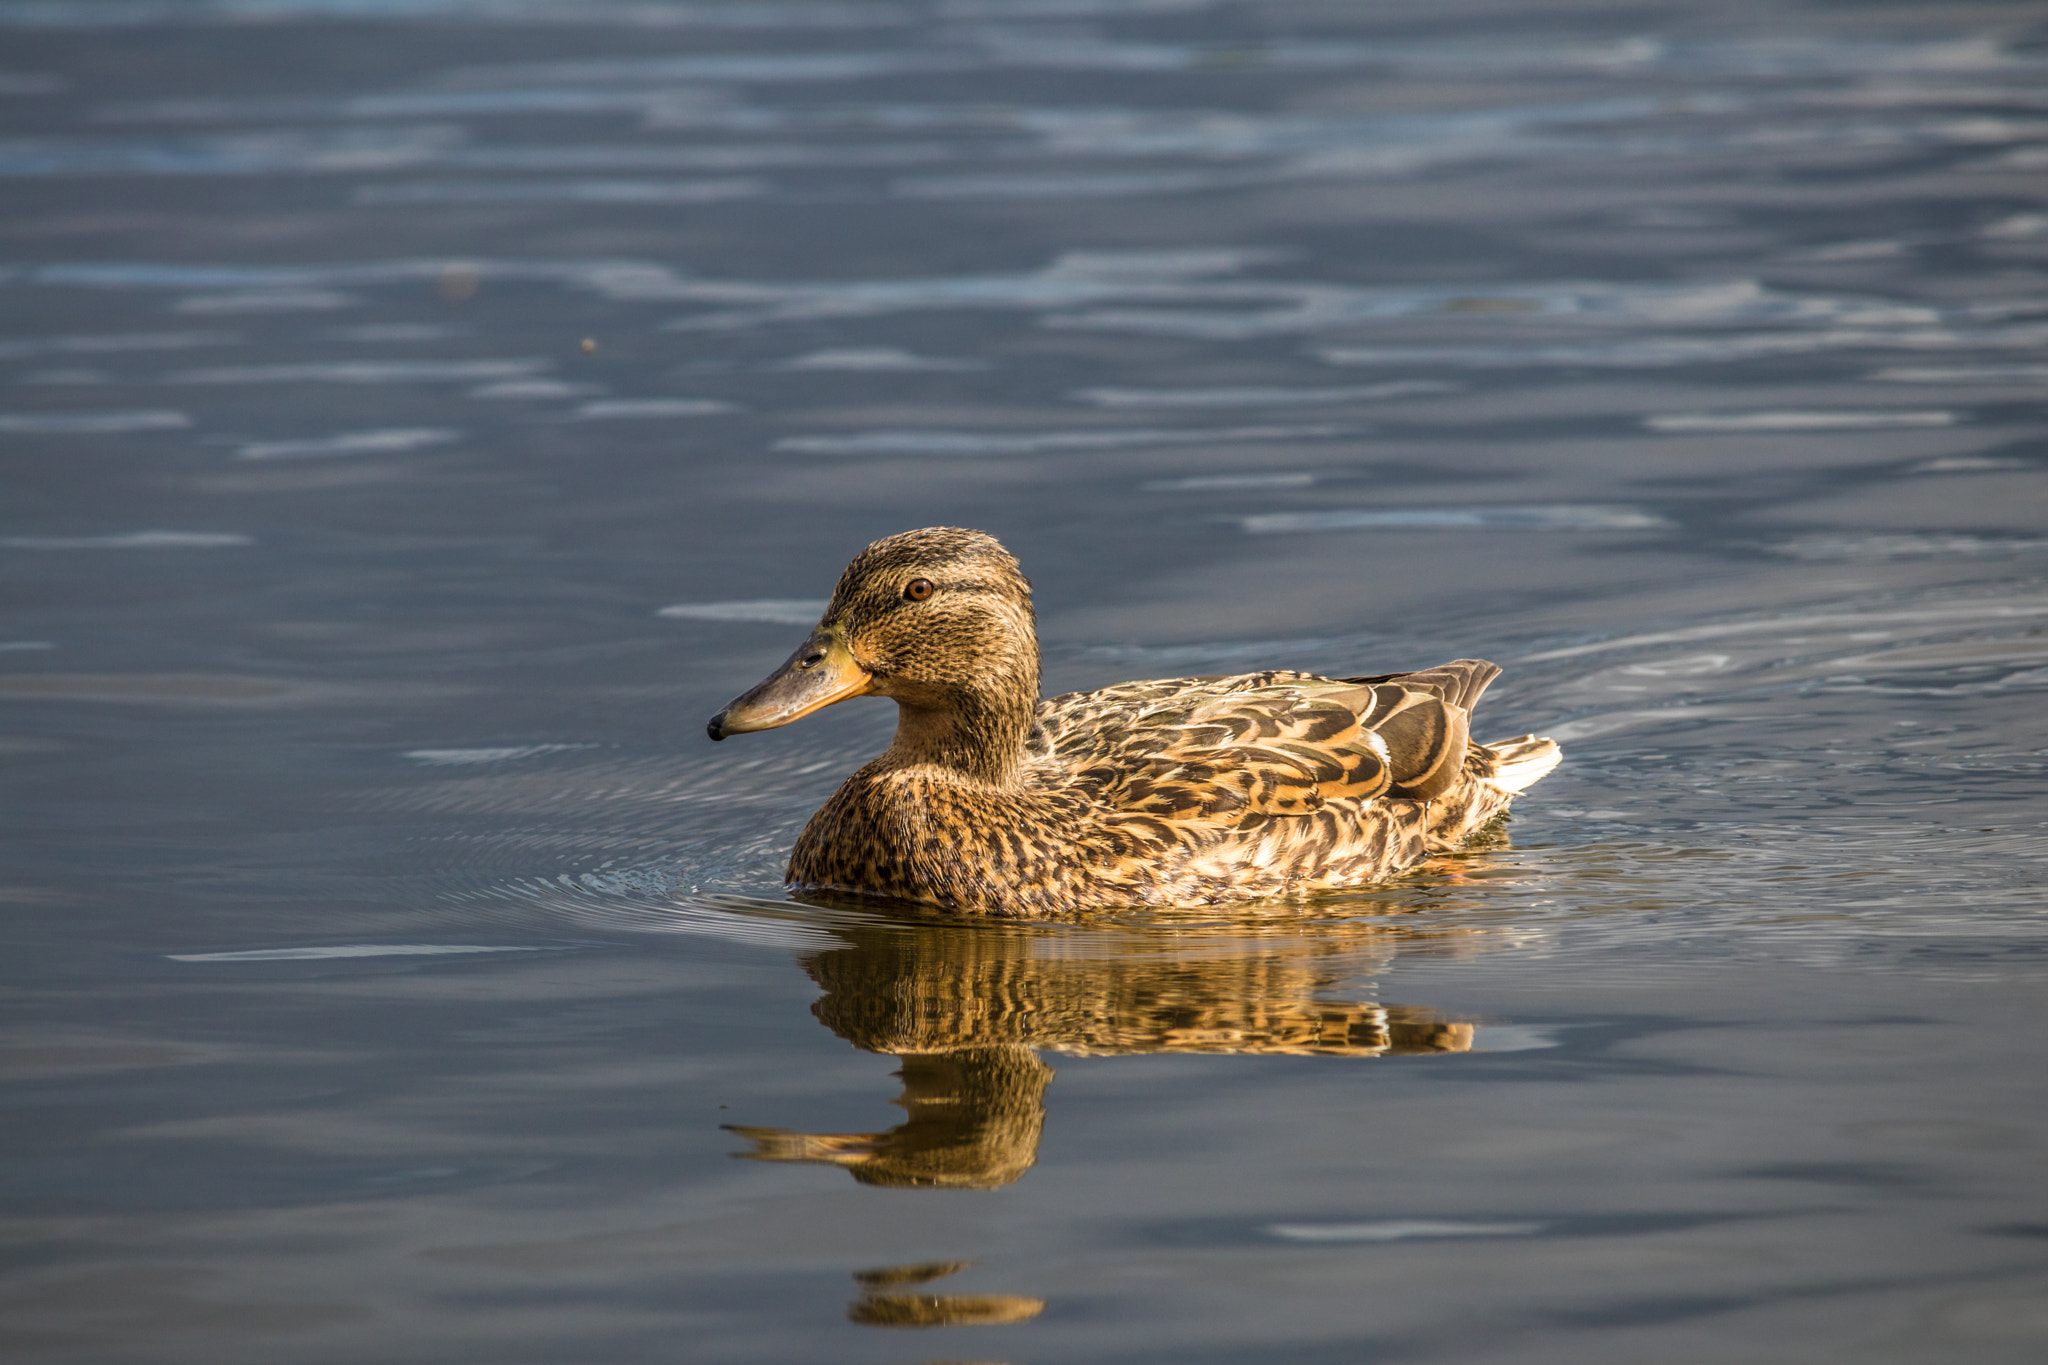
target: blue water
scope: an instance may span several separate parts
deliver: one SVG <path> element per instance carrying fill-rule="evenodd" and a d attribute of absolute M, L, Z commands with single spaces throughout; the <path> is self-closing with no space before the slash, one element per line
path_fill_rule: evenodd
<path fill-rule="evenodd" d="M 20 1361 L 1413 1362 L 2036 1361 L 2048 1342 L 2043 1090 L 2048 622 L 2048 30 L 2031 4 L 1231 3 L 1227 0 L 14 0 L 0 8 L 0 1097 L 0 1346 Z M 1034 578 L 1050 689 L 1274 666 L 1355 675 L 1483 655 L 1504 664 L 1476 733 L 1550 733 L 1567 751 L 1495 842 L 1366 892 L 1283 906 L 1098 913 L 1072 925 L 956 925 L 788 902 L 779 874 L 802 821 L 889 733 L 879 701 L 712 747 L 702 722 L 798 642 L 847 559 L 872 537 L 938 523 L 997 533 Z"/>

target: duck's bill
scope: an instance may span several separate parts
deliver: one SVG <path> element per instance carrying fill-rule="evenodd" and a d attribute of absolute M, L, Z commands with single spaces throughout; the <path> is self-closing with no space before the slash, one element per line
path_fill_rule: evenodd
<path fill-rule="evenodd" d="M 752 689 L 730 703 L 708 723 L 707 732 L 714 741 L 731 735 L 780 727 L 837 702 L 869 692 L 873 679 L 854 659 L 849 649 L 834 633 L 820 629 L 804 642 L 784 665 Z"/>

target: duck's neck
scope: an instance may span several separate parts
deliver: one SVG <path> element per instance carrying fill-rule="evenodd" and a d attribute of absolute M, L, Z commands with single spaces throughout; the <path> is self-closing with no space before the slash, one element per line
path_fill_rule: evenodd
<path fill-rule="evenodd" d="M 1005 788 L 1016 784 L 1036 706 L 1035 688 L 1019 688 L 999 696 L 982 693 L 955 694 L 932 706 L 899 696 L 899 722 L 893 743 L 880 761 L 887 766 L 934 768 L 966 782 Z"/>

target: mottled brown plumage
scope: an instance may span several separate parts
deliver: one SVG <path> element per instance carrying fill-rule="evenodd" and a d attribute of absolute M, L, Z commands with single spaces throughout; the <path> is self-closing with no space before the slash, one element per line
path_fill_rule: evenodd
<path fill-rule="evenodd" d="M 1291 671 L 1136 682 L 1038 701 L 1038 655 L 1028 582 L 1006 550 L 982 532 L 934 527 L 875 541 L 846 569 L 818 629 L 785 666 L 710 722 L 712 737 L 780 725 L 847 696 L 879 693 L 899 702 L 899 728 L 890 749 L 852 776 L 802 831 L 787 871 L 793 889 L 903 898 L 969 914 L 1047 916 L 1112 905 L 1205 903 L 1296 894 L 1371 882 L 1459 844 L 1558 761 L 1556 745 L 1531 736 L 1487 746 L 1468 739 L 1469 712 L 1499 668 L 1469 659 L 1414 673 L 1334 680 Z"/>

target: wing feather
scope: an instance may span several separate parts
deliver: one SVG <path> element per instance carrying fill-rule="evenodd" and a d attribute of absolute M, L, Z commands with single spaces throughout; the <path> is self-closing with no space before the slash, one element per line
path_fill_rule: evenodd
<path fill-rule="evenodd" d="M 1478 751 L 1468 742 L 1469 707 L 1500 670 L 1485 661 L 1463 660 L 1421 672 L 1335 680 L 1291 672 L 1142 682 L 1048 699 L 1037 716 L 1043 738 L 1031 748 L 1048 788 L 1078 794 L 1094 809 L 1091 818 L 1112 835 L 1110 854 L 1163 884 L 1185 877 L 1232 885 L 1254 870 L 1281 883 L 1319 884 L 1331 876 L 1366 877 L 1420 856 L 1419 838 L 1384 800 L 1429 801 L 1454 793 Z"/>
<path fill-rule="evenodd" d="M 1396 795 L 1425 800 L 1439 796 L 1457 782 L 1467 746 L 1466 712 L 1449 705 L 1433 693 L 1407 693 L 1403 703 L 1382 721 L 1375 717 L 1374 729 L 1387 746 L 1394 781 L 1392 789 Z"/>

